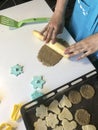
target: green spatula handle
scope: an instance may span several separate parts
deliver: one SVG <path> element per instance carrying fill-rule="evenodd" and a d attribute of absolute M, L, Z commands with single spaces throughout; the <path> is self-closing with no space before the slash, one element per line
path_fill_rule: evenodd
<path fill-rule="evenodd" d="M 19 22 L 18 23 L 18 27 L 20 27 L 25 24 L 34 23 L 38 23 L 47 22 L 51 19 L 50 18 L 44 17 L 40 18 L 35 18 L 25 19 Z"/>

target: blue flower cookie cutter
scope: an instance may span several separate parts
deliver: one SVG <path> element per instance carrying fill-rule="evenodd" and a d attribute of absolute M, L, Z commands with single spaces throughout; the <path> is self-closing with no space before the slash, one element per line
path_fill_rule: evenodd
<path fill-rule="evenodd" d="M 32 81 L 31 82 L 32 85 L 34 89 L 40 88 L 41 90 L 43 88 L 43 84 L 46 82 L 44 81 L 42 76 L 34 76 Z"/>
<path fill-rule="evenodd" d="M 38 98 L 39 97 L 43 96 L 43 93 L 39 91 L 36 90 L 35 92 L 31 94 L 31 96 L 33 100 Z"/>
<path fill-rule="evenodd" d="M 11 74 L 14 74 L 16 76 L 21 75 L 19 74 L 23 73 L 23 66 L 22 66 L 18 64 L 14 65 L 16 66 L 11 67 Z"/>

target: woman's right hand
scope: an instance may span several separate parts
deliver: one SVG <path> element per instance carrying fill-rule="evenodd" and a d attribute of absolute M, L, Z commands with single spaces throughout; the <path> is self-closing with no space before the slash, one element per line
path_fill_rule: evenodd
<path fill-rule="evenodd" d="M 44 40 L 47 44 L 51 39 L 53 44 L 54 42 L 55 44 L 57 34 L 58 34 L 62 33 L 64 26 L 64 17 L 62 16 L 63 15 L 57 12 L 55 14 L 55 11 L 50 21 L 47 25 L 41 32 L 42 35 L 44 35 Z"/>

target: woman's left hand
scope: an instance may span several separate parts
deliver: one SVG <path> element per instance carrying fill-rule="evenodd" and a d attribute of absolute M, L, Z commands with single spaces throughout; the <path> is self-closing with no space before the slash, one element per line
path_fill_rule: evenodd
<path fill-rule="evenodd" d="M 70 58 L 71 57 L 74 56 L 78 54 L 80 54 L 80 57 L 79 55 L 78 60 L 82 59 L 82 58 L 86 57 L 95 52 L 98 51 L 98 33 L 95 34 L 90 36 L 80 41 L 73 45 L 72 45 L 65 50 L 65 54 L 68 54 Z"/>

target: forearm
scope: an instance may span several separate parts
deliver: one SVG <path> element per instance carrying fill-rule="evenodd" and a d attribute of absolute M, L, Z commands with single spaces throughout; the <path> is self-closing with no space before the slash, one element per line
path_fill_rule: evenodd
<path fill-rule="evenodd" d="M 68 1 L 69 0 L 57 0 L 54 13 L 53 14 L 51 18 L 51 19 L 48 24 L 43 30 L 41 33 L 44 34 L 44 39 L 46 42 L 47 44 L 52 38 L 52 43 L 55 43 L 56 42 L 56 38 L 57 34 L 59 34 L 63 32 L 64 25 L 65 19 L 65 12 Z"/>
<path fill-rule="evenodd" d="M 55 12 L 58 13 L 62 14 L 63 16 L 65 13 L 66 8 L 68 1 L 69 0 L 57 0 L 56 7 L 55 8 Z"/>

